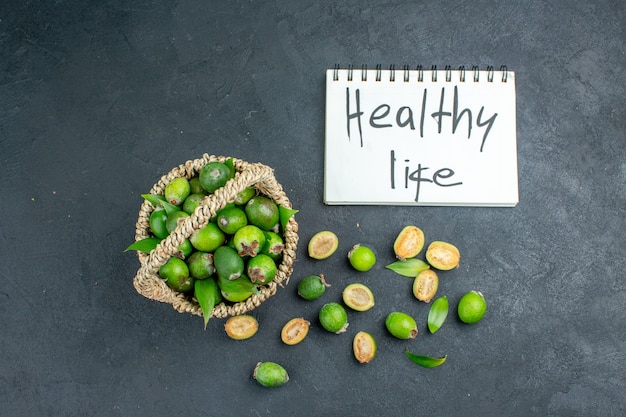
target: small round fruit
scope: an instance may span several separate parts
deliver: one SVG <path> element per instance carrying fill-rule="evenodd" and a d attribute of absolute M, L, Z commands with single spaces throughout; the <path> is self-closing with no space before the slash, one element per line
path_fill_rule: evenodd
<path fill-rule="evenodd" d="M 248 225 L 241 227 L 235 234 L 232 239 L 236 250 L 237 250 L 240 256 L 249 256 L 253 257 L 260 253 L 265 244 L 265 234 L 260 228 L 249 223 Z"/>
<path fill-rule="evenodd" d="M 231 281 L 241 277 L 245 270 L 245 262 L 238 254 L 236 250 L 228 246 L 221 246 L 215 250 L 213 257 L 213 263 L 218 277 Z"/>
<path fill-rule="evenodd" d="M 225 185 L 228 180 L 232 178 L 232 173 L 230 168 L 222 162 L 214 161 L 206 164 L 201 170 L 199 176 L 199 180 L 202 187 L 206 192 L 211 193 Z"/>
<path fill-rule="evenodd" d="M 233 292 L 221 290 L 220 292 L 224 300 L 234 303 L 237 303 L 245 301 L 253 295 L 253 291 L 239 292 Z"/>
<path fill-rule="evenodd" d="M 214 223 L 209 223 L 201 229 L 197 230 L 190 236 L 190 240 L 194 248 L 199 251 L 208 252 L 212 252 L 224 244 L 225 240 L 225 233 Z"/>
<path fill-rule="evenodd" d="M 215 273 L 215 269 L 213 261 L 213 254 L 211 253 L 196 251 L 190 255 L 187 259 L 187 264 L 189 268 L 190 275 L 196 279 L 205 279 L 209 277 Z"/>
<path fill-rule="evenodd" d="M 412 225 L 404 227 L 395 239 L 393 247 L 396 257 L 402 261 L 406 260 L 408 258 L 412 258 L 418 255 L 424 246 L 424 240 L 425 240 L 423 231 L 417 227 Z"/>
<path fill-rule="evenodd" d="M 247 187 L 236 195 L 234 202 L 237 205 L 242 206 L 248 203 L 248 202 L 256 193 L 256 189 L 252 186 L 248 186 L 250 187 Z"/>
<path fill-rule="evenodd" d="M 245 214 L 247 215 L 249 223 L 258 227 L 266 231 L 270 230 L 279 222 L 279 210 L 277 204 L 271 199 L 262 195 L 257 195 L 250 199 L 245 206 Z"/>
<path fill-rule="evenodd" d="M 323 305 L 319 312 L 319 319 L 323 328 L 330 332 L 338 334 L 345 332 L 349 326 L 347 313 L 343 306 L 334 302 Z"/>
<path fill-rule="evenodd" d="M 355 270 L 363 272 L 370 270 L 374 266 L 376 262 L 376 256 L 372 249 L 366 246 L 359 244 L 355 244 L 348 253 L 348 258 L 350 263 Z"/>
<path fill-rule="evenodd" d="M 193 289 L 193 279 L 189 274 L 189 270 L 187 264 L 182 260 L 172 256 L 166 263 L 159 268 L 159 276 L 164 279 L 167 285 L 174 290 L 183 293 Z"/>
<path fill-rule="evenodd" d="M 190 185 L 187 179 L 183 178 L 173 178 L 166 186 L 164 190 L 164 196 L 168 202 L 172 204 L 177 206 L 181 205 L 190 193 Z"/>
<path fill-rule="evenodd" d="M 458 304 L 458 315 L 461 321 L 467 324 L 474 324 L 479 322 L 484 316 L 487 310 L 487 304 L 482 293 L 478 291 L 470 291 L 461 297 Z"/>
<path fill-rule="evenodd" d="M 283 327 L 281 331 L 281 339 L 285 344 L 290 345 L 295 345 L 301 342 L 307 336 L 310 326 L 310 322 L 302 318 L 294 318 L 287 322 Z"/>
<path fill-rule="evenodd" d="M 308 276 L 304 278 L 298 283 L 297 290 L 298 294 L 305 300 L 313 300 L 317 299 L 323 295 L 327 287 L 331 286 L 325 281 L 323 273 L 319 275 L 314 275 Z"/>
<path fill-rule="evenodd" d="M 243 226 L 247 225 L 248 221 L 244 210 L 234 206 L 232 207 L 226 208 L 220 211 L 217 216 L 217 225 L 224 233 L 232 235 Z"/>
<path fill-rule="evenodd" d="M 365 285 L 358 283 L 353 283 L 346 286 L 342 294 L 343 302 L 349 307 L 354 310 L 363 312 L 372 308 L 375 303 L 372 291 Z"/>
<path fill-rule="evenodd" d="M 391 312 L 386 319 L 385 324 L 389 332 L 395 337 L 401 339 L 412 339 L 416 337 L 418 333 L 417 325 L 414 319 L 409 315 L 403 312 Z"/>
<path fill-rule="evenodd" d="M 261 253 L 247 261 L 247 272 L 248 276 L 253 283 L 260 284 L 266 284 L 272 281 L 275 277 L 277 273 L 277 266 L 273 259 L 267 255 Z"/>
<path fill-rule="evenodd" d="M 329 257 L 338 249 L 338 238 L 332 231 L 319 231 L 310 240 L 308 244 L 308 253 L 311 258 L 321 260 Z"/>
<path fill-rule="evenodd" d="M 460 252 L 455 246 L 449 243 L 441 241 L 434 241 L 428 246 L 425 257 L 428 263 L 433 267 L 437 269 L 447 271 L 458 267 L 460 262 Z"/>
<path fill-rule="evenodd" d="M 198 194 L 207 195 L 207 192 L 202 187 L 198 176 L 195 176 L 189 180 L 190 188 L 190 194 Z"/>
<path fill-rule="evenodd" d="M 257 333 L 259 327 L 256 319 L 249 315 L 237 315 L 229 318 L 225 323 L 225 330 L 227 335 L 234 340 L 242 340 L 249 339 Z"/>
<path fill-rule="evenodd" d="M 185 218 L 189 217 L 189 214 L 183 211 L 176 211 L 168 215 L 166 222 L 166 228 L 169 233 L 173 232 L 176 228 L 178 226 L 179 222 L 184 220 Z"/>
<path fill-rule="evenodd" d="M 375 357 L 377 350 L 377 345 L 374 337 L 370 334 L 363 331 L 359 331 L 355 336 L 353 340 L 353 352 L 355 357 L 358 362 L 363 363 L 369 363 Z"/>
<path fill-rule="evenodd" d="M 158 238 L 163 239 L 168 236 L 170 232 L 167 229 L 166 225 L 167 219 L 167 215 L 166 211 L 162 208 L 156 208 L 151 214 L 149 219 L 149 223 L 150 229 L 153 235 Z"/>
<path fill-rule="evenodd" d="M 178 248 L 182 256 L 183 261 L 185 259 L 191 255 L 194 249 L 189 239 L 187 238 L 183 239 L 183 243 L 178 246 Z"/>
<path fill-rule="evenodd" d="M 192 193 L 184 200 L 182 207 L 183 211 L 191 215 L 200 204 L 205 196 L 204 194 Z"/>
<path fill-rule="evenodd" d="M 261 252 L 271 257 L 274 261 L 278 261 L 281 257 L 285 247 L 283 238 L 278 234 L 274 232 L 270 231 L 265 231 L 265 238 L 266 242 Z"/>
<path fill-rule="evenodd" d="M 277 387 L 285 384 L 289 379 L 287 371 L 279 364 L 272 362 L 259 362 L 255 367 L 253 373 L 253 379 L 263 386 L 268 387 Z"/>
<path fill-rule="evenodd" d="M 419 273 L 414 280 L 412 289 L 415 297 L 419 300 L 427 303 L 430 302 L 435 295 L 438 289 L 438 284 L 439 282 L 437 273 L 431 269 L 427 269 Z"/>

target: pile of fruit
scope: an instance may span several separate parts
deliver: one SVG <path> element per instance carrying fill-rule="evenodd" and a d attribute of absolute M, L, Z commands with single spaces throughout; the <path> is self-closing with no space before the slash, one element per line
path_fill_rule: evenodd
<path fill-rule="evenodd" d="M 193 296 L 201 307 L 206 325 L 215 306 L 223 301 L 231 303 L 243 302 L 258 292 L 259 286 L 268 284 L 275 279 L 284 247 L 283 233 L 289 219 L 298 211 L 278 205 L 269 197 L 261 193 L 252 185 L 237 194 L 236 199 L 217 212 L 205 226 L 196 230 L 178 246 L 178 252 L 159 268 L 158 275 L 174 291 Z M 149 218 L 150 236 L 134 243 L 126 249 L 148 253 L 177 228 L 181 222 L 192 215 L 206 197 L 224 186 L 236 173 L 232 159 L 208 162 L 197 175 L 189 179 L 180 177 L 172 179 L 165 187 L 163 194 L 147 194 L 141 195 L 155 207 Z"/>

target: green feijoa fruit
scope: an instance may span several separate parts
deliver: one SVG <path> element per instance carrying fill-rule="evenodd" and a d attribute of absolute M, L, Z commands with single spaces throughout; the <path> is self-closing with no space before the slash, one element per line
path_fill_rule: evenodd
<path fill-rule="evenodd" d="M 323 328 L 330 332 L 338 334 L 345 332 L 349 326 L 347 312 L 343 306 L 334 302 L 323 305 L 319 312 L 319 321 Z"/>
<path fill-rule="evenodd" d="M 370 270 L 374 266 L 376 262 L 376 256 L 373 250 L 365 245 L 357 244 L 352 247 L 348 253 L 348 258 L 350 263 L 355 270 L 363 272 Z"/>
<path fill-rule="evenodd" d="M 282 255 L 282 253 L 285 247 L 283 238 L 277 233 L 270 231 L 265 231 L 265 240 L 266 242 L 261 252 L 271 257 L 275 261 L 279 261 Z"/>
<path fill-rule="evenodd" d="M 165 281 L 168 286 L 176 291 L 184 293 L 193 289 L 194 279 L 189 274 L 189 270 L 187 264 L 182 260 L 172 256 L 166 263 L 159 268 L 159 276 Z"/>
<path fill-rule="evenodd" d="M 487 310 L 487 305 L 484 297 L 482 293 L 478 291 L 470 291 L 460 298 L 457 309 L 458 311 L 458 315 L 461 321 L 467 324 L 475 324 L 482 320 Z"/>
<path fill-rule="evenodd" d="M 149 219 L 149 223 L 150 229 L 153 235 L 158 238 L 162 239 L 168 236 L 169 232 L 166 226 L 167 218 L 167 214 L 164 209 L 159 207 L 152 212 Z"/>
<path fill-rule="evenodd" d="M 195 210 L 201 203 L 202 199 L 206 196 L 203 194 L 194 193 L 192 194 L 191 194 L 184 200 L 182 208 L 183 211 L 191 215 Z"/>
<path fill-rule="evenodd" d="M 213 262 L 213 255 L 212 253 L 196 251 L 191 254 L 187 259 L 187 263 L 190 271 L 190 275 L 196 279 L 205 279 L 211 276 L 215 273 L 215 268 Z"/>
<path fill-rule="evenodd" d="M 253 379 L 263 386 L 268 387 L 277 387 L 285 384 L 289 379 L 287 371 L 280 365 L 274 362 L 259 362 L 255 367 L 253 373 Z"/>
<path fill-rule="evenodd" d="M 221 246 L 215 250 L 213 260 L 214 266 L 217 273 L 220 278 L 231 280 L 237 279 L 244 273 L 245 265 L 243 258 L 238 255 L 237 251 L 227 246 Z"/>
<path fill-rule="evenodd" d="M 216 161 L 207 163 L 201 170 L 199 176 L 199 180 L 202 187 L 206 192 L 211 193 L 225 185 L 228 180 L 232 178 L 233 174 L 228 166 L 221 162 Z"/>
<path fill-rule="evenodd" d="M 221 294 L 223 298 L 227 301 L 234 303 L 237 303 L 242 302 L 246 300 L 251 297 L 254 293 L 252 291 L 242 292 L 230 292 L 222 290 L 221 289 Z"/>
<path fill-rule="evenodd" d="M 177 211 L 168 215 L 166 223 L 166 228 L 168 231 L 170 233 L 174 231 L 178 225 L 179 221 L 181 221 L 190 216 L 189 215 L 189 214 L 183 211 Z"/>
<path fill-rule="evenodd" d="M 263 195 L 258 195 L 251 198 L 245 206 L 245 210 L 249 223 L 258 227 L 266 231 L 272 230 L 277 224 L 280 218 L 279 210 L 277 204 L 269 198 Z"/>
<path fill-rule="evenodd" d="M 313 300 L 317 299 L 323 295 L 327 287 L 331 286 L 326 282 L 323 274 L 318 275 L 314 275 L 308 276 L 304 278 L 298 283 L 297 287 L 297 291 L 300 296 L 306 300 Z"/>
<path fill-rule="evenodd" d="M 194 249 L 189 239 L 184 239 L 183 242 L 178 247 L 181 257 L 183 260 L 190 256 L 192 253 Z"/>
<path fill-rule="evenodd" d="M 198 194 L 207 195 L 207 191 L 202 188 L 198 175 L 189 180 L 190 188 L 190 193 L 193 194 Z"/>
<path fill-rule="evenodd" d="M 249 256 L 254 257 L 261 251 L 265 244 L 265 234 L 259 227 L 249 224 L 237 230 L 232 239 L 237 250 L 240 256 Z"/>
<path fill-rule="evenodd" d="M 221 294 L 225 300 L 236 303 L 247 299 L 254 294 L 258 294 L 259 292 L 256 285 L 251 282 L 247 276 L 243 275 L 233 280 L 221 277 L 218 274 L 218 284 L 221 290 Z"/>
<path fill-rule="evenodd" d="M 397 338 L 402 339 L 412 339 L 416 337 L 418 333 L 417 325 L 414 319 L 409 315 L 403 312 L 392 312 L 386 317 L 385 325 L 390 333 Z"/>
<path fill-rule="evenodd" d="M 248 203 L 249 200 L 256 195 L 256 190 L 254 187 L 250 186 L 251 187 L 247 187 L 236 195 L 234 202 L 237 205 L 242 206 Z"/>
<path fill-rule="evenodd" d="M 271 282 L 275 277 L 277 273 L 277 266 L 273 259 L 267 255 L 261 253 L 256 256 L 249 259 L 247 266 L 247 274 L 251 282 L 261 285 Z"/>
<path fill-rule="evenodd" d="M 216 223 L 223 232 L 227 234 L 232 235 L 243 226 L 247 225 L 248 221 L 244 210 L 237 207 L 233 206 L 221 210 L 217 215 L 217 219 Z"/>
<path fill-rule="evenodd" d="M 194 231 L 190 238 L 191 243 L 196 250 L 206 252 L 212 252 L 224 244 L 226 236 L 222 230 L 214 223 L 209 223 L 201 229 Z"/>
<path fill-rule="evenodd" d="M 167 184 L 164 190 L 164 194 L 166 201 L 174 205 L 180 206 L 190 193 L 190 185 L 187 179 L 183 178 L 175 178 Z"/>
<path fill-rule="evenodd" d="M 430 332 L 433 333 L 437 332 L 446 320 L 448 314 L 449 306 L 448 300 L 446 296 L 441 296 L 436 299 L 432 304 L 429 311 L 428 318 L 428 327 Z"/>

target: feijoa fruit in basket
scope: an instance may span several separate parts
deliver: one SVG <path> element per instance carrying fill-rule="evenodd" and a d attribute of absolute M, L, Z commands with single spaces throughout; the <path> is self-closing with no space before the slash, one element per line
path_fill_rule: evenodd
<path fill-rule="evenodd" d="M 178 225 L 179 221 L 181 221 L 186 218 L 189 217 L 189 214 L 181 210 L 172 213 L 168 215 L 166 222 L 166 228 L 169 233 L 173 232 L 176 228 Z"/>
<path fill-rule="evenodd" d="M 342 294 L 343 301 L 347 306 L 356 311 L 366 311 L 370 309 L 375 305 L 373 292 L 368 287 L 360 283 L 353 283 L 346 286 Z"/>
<path fill-rule="evenodd" d="M 196 193 L 192 194 L 190 194 L 185 200 L 183 203 L 182 210 L 187 213 L 191 215 L 200 204 L 205 195 Z"/>
<path fill-rule="evenodd" d="M 260 285 L 269 283 L 274 279 L 277 273 L 277 267 L 275 261 L 267 255 L 261 253 L 256 256 L 248 260 L 247 267 L 247 274 L 252 282 Z"/>
<path fill-rule="evenodd" d="M 261 252 L 262 253 L 271 257 L 274 261 L 278 261 L 281 259 L 284 248 L 285 247 L 283 238 L 279 234 L 275 232 L 269 231 L 265 231 L 265 244 Z"/>
<path fill-rule="evenodd" d="M 403 228 L 394 241 L 393 249 L 396 257 L 402 261 L 406 260 L 408 258 L 412 258 L 418 255 L 421 251 L 424 245 L 424 234 L 422 230 L 415 226 L 411 225 Z"/>
<path fill-rule="evenodd" d="M 158 238 L 163 239 L 169 235 L 166 225 L 167 219 L 167 212 L 161 207 L 157 207 L 151 214 L 149 218 L 149 222 L 150 230 L 154 236 Z"/>
<path fill-rule="evenodd" d="M 235 206 L 234 206 L 223 209 L 217 215 L 217 219 L 216 223 L 221 230 L 226 234 L 233 235 L 238 230 L 242 227 L 248 224 L 247 216 L 243 210 Z"/>
<path fill-rule="evenodd" d="M 343 306 L 335 302 L 331 302 L 323 305 L 319 312 L 319 319 L 320 323 L 325 330 L 338 334 L 345 332 L 349 326 L 347 313 Z"/>
<path fill-rule="evenodd" d="M 414 319 L 407 313 L 397 311 L 389 314 L 386 319 L 385 324 L 389 332 L 395 337 L 399 339 L 412 339 L 416 337 L 418 333 L 417 325 Z"/>
<path fill-rule="evenodd" d="M 228 280 L 233 280 L 239 278 L 245 272 L 245 262 L 241 256 L 239 256 L 236 250 L 228 246 L 221 246 L 214 251 L 213 262 L 218 277 Z"/>
<path fill-rule="evenodd" d="M 234 175 L 229 166 L 222 162 L 214 161 L 206 164 L 201 170 L 199 174 L 199 181 L 202 187 L 206 192 L 211 193 L 224 186 Z"/>
<path fill-rule="evenodd" d="M 194 279 L 190 276 L 187 264 L 182 260 L 172 256 L 166 263 L 159 268 L 159 275 L 166 283 L 170 288 L 183 293 L 193 289 L 193 285 Z"/>
<path fill-rule="evenodd" d="M 247 216 L 249 223 L 256 226 L 265 231 L 271 230 L 278 224 L 280 217 L 278 206 L 273 200 L 263 195 L 256 195 L 249 200 L 245 206 L 245 213 Z"/>
<path fill-rule="evenodd" d="M 338 238 L 332 231 L 320 231 L 313 235 L 308 244 L 308 253 L 311 258 L 321 260 L 329 258 L 338 248 Z"/>
<path fill-rule="evenodd" d="M 460 253 L 457 247 L 447 242 L 441 241 L 433 241 L 428 246 L 425 257 L 428 263 L 434 268 L 445 271 L 453 269 L 458 267 L 460 262 Z"/>
<path fill-rule="evenodd" d="M 258 362 L 253 371 L 253 379 L 263 386 L 268 387 L 277 387 L 285 384 L 290 379 L 287 372 L 280 364 L 273 362 Z"/>
<path fill-rule="evenodd" d="M 172 180 L 167 184 L 164 190 L 164 196 L 167 201 L 171 204 L 177 206 L 181 205 L 190 193 L 190 185 L 187 179 L 179 177 Z"/>
<path fill-rule="evenodd" d="M 225 242 L 226 236 L 222 230 L 214 223 L 209 222 L 206 226 L 198 230 L 194 231 L 190 237 L 190 240 L 194 248 L 199 251 L 208 252 L 212 252 L 223 245 Z"/>
<path fill-rule="evenodd" d="M 241 206 L 245 205 L 255 194 L 256 196 L 256 190 L 253 186 L 249 186 L 237 194 L 237 195 L 234 202 L 236 205 Z"/>
<path fill-rule="evenodd" d="M 232 238 L 234 245 L 240 256 L 249 256 L 253 257 L 260 253 L 265 244 L 265 233 L 259 227 L 249 224 L 238 230 Z"/>
<path fill-rule="evenodd" d="M 213 254 L 206 252 L 194 251 L 186 260 L 190 273 L 190 275 L 196 279 L 205 279 L 211 276 L 215 273 L 215 268 L 213 262 Z"/>
<path fill-rule="evenodd" d="M 326 282 L 323 273 L 318 275 L 314 275 L 308 276 L 304 278 L 298 283 L 297 288 L 297 292 L 303 299 L 308 300 L 313 300 L 317 299 L 322 296 L 330 285 Z"/>

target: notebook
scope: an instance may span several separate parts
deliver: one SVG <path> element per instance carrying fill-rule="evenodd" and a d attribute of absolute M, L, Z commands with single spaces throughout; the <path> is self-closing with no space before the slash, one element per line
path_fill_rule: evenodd
<path fill-rule="evenodd" d="M 324 203 L 330 205 L 516 206 L 519 200 L 517 157 L 515 73 L 503 66 L 497 71 L 493 67 L 465 69 L 408 67 L 398 68 L 337 67 L 326 70 L 325 148 L 324 163 Z"/>

